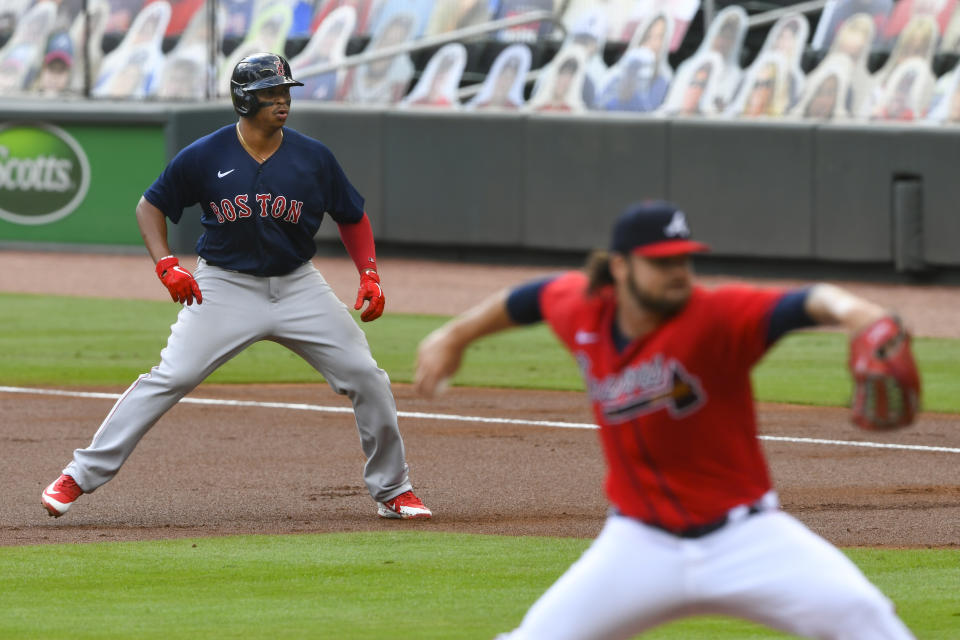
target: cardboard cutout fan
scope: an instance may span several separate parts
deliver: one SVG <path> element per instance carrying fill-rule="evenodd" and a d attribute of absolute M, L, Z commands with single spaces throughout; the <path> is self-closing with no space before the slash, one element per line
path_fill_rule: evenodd
<path fill-rule="evenodd" d="M 506 48 L 497 56 L 479 92 L 467 105 L 467 109 L 490 110 L 519 110 L 525 105 L 524 93 L 526 76 L 530 69 L 532 56 L 528 47 L 523 44 L 514 44 Z"/>
<path fill-rule="evenodd" d="M 57 11 L 55 2 L 43 0 L 26 11 L 19 20 L 11 38 L 0 51 L 0 96 L 15 94 L 27 89 L 40 70 L 48 37 L 54 25 Z"/>
<path fill-rule="evenodd" d="M 575 17 L 564 43 L 562 49 L 573 46 L 583 48 L 586 64 L 582 94 L 584 104 L 589 108 L 595 108 L 597 96 L 608 70 L 603 58 L 603 54 L 606 43 L 607 31 L 607 18 L 602 11 L 597 8 L 587 10 Z"/>
<path fill-rule="evenodd" d="M 907 26 L 901 31 L 885 64 L 874 74 L 873 79 L 877 87 L 882 88 L 886 86 L 888 80 L 899 65 L 910 59 L 921 59 L 929 68 L 932 64 L 933 58 L 939 39 L 939 34 L 936 22 L 931 15 L 917 15 L 911 19 Z"/>
<path fill-rule="evenodd" d="M 637 0 L 631 13 L 631 17 L 626 22 L 622 35 L 619 39 L 631 41 L 636 37 L 637 31 L 650 21 L 652 16 L 662 13 L 670 17 L 672 24 L 672 31 L 667 45 L 670 52 L 676 51 L 680 46 L 687 32 L 689 25 L 696 15 L 701 5 L 700 0 Z"/>
<path fill-rule="evenodd" d="M 960 125 L 960 65 L 951 72 L 942 77 L 937 83 L 926 118 L 927 122 Z"/>
<path fill-rule="evenodd" d="M 717 90 L 720 85 L 724 67 L 724 60 L 718 52 L 709 50 L 695 56 L 680 66 L 663 105 L 657 113 L 672 117 L 690 117 L 711 116 L 717 114 L 716 99 Z"/>
<path fill-rule="evenodd" d="M 739 63 L 743 43 L 747 29 L 747 12 L 739 5 L 731 5 L 719 12 L 710 26 L 704 39 L 693 58 L 697 58 L 708 52 L 717 53 L 722 61 L 722 66 L 717 72 L 720 76 L 713 79 L 716 83 L 714 91 L 714 110 L 720 112 L 728 105 L 741 81 L 743 73 Z M 681 64 L 680 68 L 689 63 L 689 60 Z"/>
<path fill-rule="evenodd" d="M 585 51 L 580 47 L 575 46 L 562 49 L 544 69 L 543 75 L 526 107 L 528 111 L 543 112 L 568 112 L 572 113 L 583 112 L 586 108 L 582 96 L 587 63 Z"/>
<path fill-rule="evenodd" d="M 394 104 L 400 100 L 406 92 L 415 70 L 412 60 L 408 54 L 401 54 L 362 65 L 348 71 L 347 76 L 344 80 L 342 94 L 347 102 L 375 105 L 385 105 Z M 416 17 L 408 13 L 397 13 L 375 33 L 365 52 L 384 49 L 408 42 L 414 38 L 414 31 L 416 24 Z"/>
<path fill-rule="evenodd" d="M 875 33 L 880 34 L 893 8 L 893 0 L 828 0 L 822 12 L 811 44 L 812 48 L 820 51 L 831 48 L 837 35 L 844 24 L 852 17 L 858 14 L 863 14 L 868 16 L 873 24 Z"/>
<path fill-rule="evenodd" d="M 163 61 L 162 42 L 170 16 L 170 4 L 164 0 L 160 0 L 145 7 L 134 19 L 130 29 L 118 47 L 103 59 L 100 72 L 92 90 L 94 96 L 104 98 L 129 99 L 143 98 L 149 93 L 152 83 L 157 80 Z"/>
<path fill-rule="evenodd" d="M 669 47 L 673 28 L 673 21 L 670 15 L 661 11 L 650 15 L 636 30 L 625 52 L 603 80 L 601 97 L 597 107 L 602 110 L 631 111 L 645 112 L 655 110 L 663 104 L 674 74 L 668 62 Z"/>
<path fill-rule="evenodd" d="M 438 50 L 430 59 L 418 83 L 410 93 L 400 104 L 406 107 L 420 107 L 460 109 L 457 93 L 466 63 L 467 57 L 466 47 L 459 43 L 450 43 Z"/>
<path fill-rule="evenodd" d="M 780 18 L 772 27 L 758 55 L 758 59 L 770 52 L 778 52 L 783 58 L 788 76 L 788 102 L 787 109 L 792 108 L 798 101 L 802 93 L 805 81 L 805 75 L 801 66 L 801 60 L 809 35 L 809 24 L 805 16 L 801 14 L 792 14 Z"/>
<path fill-rule="evenodd" d="M 220 74 L 218 82 L 218 90 L 222 96 L 230 95 L 230 82 L 234 68 L 243 58 L 258 52 L 283 52 L 286 46 L 287 36 L 292 20 L 292 9 L 286 4 L 274 4 L 255 17 L 249 33 L 243 42 L 233 51 L 220 68 Z"/>
<path fill-rule="evenodd" d="M 799 102 L 789 114 L 794 117 L 811 120 L 828 121 L 850 118 L 850 114 L 846 107 L 845 95 L 847 95 L 852 65 L 849 57 L 841 54 L 831 54 L 811 73 L 807 80 L 805 90 Z"/>
<path fill-rule="evenodd" d="M 336 64 L 344 60 L 349 39 L 355 28 L 357 17 L 356 10 L 350 6 L 342 6 L 329 14 L 314 33 L 304 50 L 290 62 L 292 72 L 297 80 L 304 83 L 304 87 L 295 87 L 291 90 L 294 98 L 301 99 L 329 101 L 335 99 L 346 70 L 336 70 L 323 73 L 309 73 L 309 69 L 318 65 Z"/>
<path fill-rule="evenodd" d="M 597 108 L 606 111 L 625 111 L 643 113 L 655 111 L 662 103 L 668 87 L 656 74 L 656 59 L 654 53 L 645 47 L 627 50 L 608 75 L 597 102 Z"/>
<path fill-rule="evenodd" d="M 880 32 L 880 41 L 884 48 L 890 48 L 894 41 L 907 27 L 913 19 L 919 16 L 928 16 L 934 19 L 937 26 L 937 32 L 938 36 L 945 33 L 958 4 L 957 0 L 898 0 L 895 4 L 888 19 Z"/>
<path fill-rule="evenodd" d="M 899 63 L 890 76 L 882 93 L 870 114 L 870 120 L 909 122 L 922 118 L 926 112 L 933 92 L 935 79 L 926 62 L 918 56 Z"/>
<path fill-rule="evenodd" d="M 840 64 L 837 60 L 845 60 L 847 65 L 844 94 L 842 98 L 844 112 L 850 115 L 859 114 L 868 98 L 873 84 L 867 66 L 867 61 L 875 39 L 876 32 L 873 18 L 869 14 L 859 13 L 845 21 L 837 33 L 825 58 L 811 73 L 808 78 L 816 73 L 829 61 L 834 65 Z"/>
<path fill-rule="evenodd" d="M 212 33 L 208 14 L 205 5 L 194 14 L 174 48 L 165 57 L 159 79 L 151 95 L 156 98 L 167 100 L 202 100 L 216 93 L 217 70 L 222 64 L 222 55 L 218 55 L 217 59 L 211 65 L 210 58 L 211 47 L 218 52 L 222 51 L 222 26 L 225 20 L 225 10 L 218 5 L 214 18 Z"/>
<path fill-rule="evenodd" d="M 778 117 L 786 114 L 791 106 L 790 93 L 790 70 L 784 57 L 779 51 L 768 51 L 759 55 L 757 59 L 748 69 L 740 89 L 725 114 L 736 118 L 753 118 Z"/>

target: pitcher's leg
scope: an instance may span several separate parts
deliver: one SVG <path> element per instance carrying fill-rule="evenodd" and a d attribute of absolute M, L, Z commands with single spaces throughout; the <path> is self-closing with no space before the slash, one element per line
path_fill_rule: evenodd
<path fill-rule="evenodd" d="M 159 418 L 218 367 L 258 339 L 255 335 L 258 328 L 244 322 L 244 315 L 238 315 L 232 302 L 245 294 L 236 294 L 228 284 L 210 275 L 211 267 L 197 270 L 196 276 L 204 294 L 204 303 L 183 307 L 168 339 L 167 345 L 161 352 L 161 362 L 148 373 L 142 375 L 127 389 L 108 414 L 87 448 L 74 450 L 73 461 L 62 471 L 73 478 L 84 492 L 91 492 L 113 478 L 140 440 Z M 246 315 L 255 318 L 255 312 Z"/>
<path fill-rule="evenodd" d="M 718 533 L 715 539 L 704 543 L 721 545 L 725 548 L 707 552 L 712 561 L 706 564 L 699 580 L 705 601 L 714 604 L 709 611 L 746 618 L 803 637 L 834 640 L 910 640 L 914 637 L 895 613 L 893 605 L 844 554 L 785 512 L 773 512 L 755 516 Z"/>
<path fill-rule="evenodd" d="M 364 480 L 373 499 L 383 503 L 411 489 L 403 444 L 398 425 L 396 406 L 388 376 L 373 359 L 364 333 L 321 276 L 311 268 L 288 286 L 297 288 L 296 293 L 284 298 L 284 321 L 275 339 L 301 356 L 323 375 L 335 392 L 348 396 L 353 405 L 362 448 L 367 459 L 364 469 Z"/>
<path fill-rule="evenodd" d="M 684 612 L 685 594 L 684 554 L 678 541 L 623 516 L 611 516 L 600 534 L 590 547 L 538 600 L 529 610 L 518 628 L 498 638 L 505 640 L 615 640 L 630 638 L 641 632 L 682 616 Z"/>

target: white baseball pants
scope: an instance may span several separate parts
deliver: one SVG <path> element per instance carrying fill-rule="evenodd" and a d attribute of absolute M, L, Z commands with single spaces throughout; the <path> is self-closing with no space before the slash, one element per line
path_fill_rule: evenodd
<path fill-rule="evenodd" d="M 621 515 L 611 515 L 600 535 L 576 563 L 530 608 L 518 629 L 498 637 L 503 640 L 623 640 L 672 620 L 697 615 L 725 615 L 747 619 L 800 637 L 839 640 L 908 640 L 914 637 L 896 615 L 892 604 L 845 555 L 787 513 L 772 509 L 729 524 L 713 533 L 697 539 L 681 539 Z"/>

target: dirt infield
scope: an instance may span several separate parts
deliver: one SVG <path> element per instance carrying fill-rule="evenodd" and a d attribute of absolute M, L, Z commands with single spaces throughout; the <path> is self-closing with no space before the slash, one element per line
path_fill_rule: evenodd
<path fill-rule="evenodd" d="M 495 425 L 436 417 L 401 418 L 413 483 L 437 516 L 430 522 L 379 521 L 361 480 L 362 456 L 350 413 L 179 404 L 147 435 L 114 482 L 81 499 L 67 517 L 49 519 L 38 503 L 41 489 L 60 471 L 74 448 L 85 446 L 113 400 L 0 393 L 0 461 L 7 484 L 0 507 L 0 545 L 147 539 L 231 534 L 379 530 L 413 526 L 425 530 L 521 535 L 594 536 L 600 529 L 607 509 L 601 490 L 603 466 L 595 431 L 520 425 Z M 763 441 L 785 509 L 831 541 L 839 545 L 956 547 L 960 542 L 960 454 L 770 440 Z M 145 257 L 0 252 L 0 291 L 166 299 Z M 491 291 L 553 269 L 500 267 L 394 260 L 382 265 L 390 312 L 456 313 Z M 592 421 L 582 394 L 456 388 L 430 403 L 415 396 L 407 385 L 394 385 L 399 411 L 588 423 Z M 892 434 L 865 434 L 849 424 L 844 410 L 764 404 L 759 411 L 763 435 L 960 448 L 957 416 L 924 413 L 915 428 Z M 900 310 L 918 335 L 959 337 L 954 289 L 847 285 Z M 349 407 L 324 385 L 264 385 L 248 386 L 203 385 L 189 396 Z M 353 300 L 356 274 L 348 260 L 328 259 L 316 261 L 341 298 Z"/>

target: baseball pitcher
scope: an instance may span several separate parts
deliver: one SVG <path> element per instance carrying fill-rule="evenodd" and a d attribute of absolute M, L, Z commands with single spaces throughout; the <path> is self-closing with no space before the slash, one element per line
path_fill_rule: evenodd
<path fill-rule="evenodd" d="M 529 610 L 518 629 L 501 637 L 512 640 L 590 640 L 627 638 L 673 619 L 700 614 L 733 615 L 804 637 L 830 639 L 906 640 L 913 637 L 896 615 L 892 605 L 842 553 L 779 508 L 757 433 L 749 371 L 775 342 L 788 330 L 815 324 L 839 324 L 853 333 L 850 364 L 856 381 L 854 420 L 863 427 L 884 430 L 910 424 L 918 407 L 919 380 L 906 333 L 895 318 L 876 305 L 827 284 L 789 291 L 732 286 L 709 290 L 693 285 L 690 255 L 708 248 L 692 239 L 684 213 L 669 203 L 653 202 L 628 208 L 614 226 L 609 252 L 595 252 L 585 272 L 570 272 L 495 295 L 430 334 L 419 346 L 415 385 L 427 397 L 458 369 L 466 346 L 482 336 L 524 323 L 546 321 L 578 362 L 594 412 L 607 464 L 605 491 L 612 506 L 605 527 L 589 549 Z"/>

